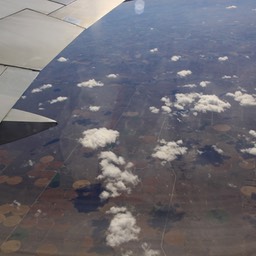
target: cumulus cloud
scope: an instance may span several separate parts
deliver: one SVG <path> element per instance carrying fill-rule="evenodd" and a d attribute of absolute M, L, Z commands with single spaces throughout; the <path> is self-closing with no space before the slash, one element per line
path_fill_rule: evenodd
<path fill-rule="evenodd" d="M 118 156 L 110 151 L 105 151 L 100 153 L 99 160 L 101 158 L 100 165 L 102 172 L 97 178 L 104 181 L 105 190 L 101 193 L 100 198 L 105 200 L 111 197 L 115 197 L 119 196 L 123 192 L 130 193 L 132 187 L 137 185 L 139 181 L 138 176 L 134 175 L 130 170 L 134 165 L 130 162 L 126 163 L 123 157 Z"/>
<path fill-rule="evenodd" d="M 119 133 L 118 131 L 105 128 L 93 128 L 95 129 L 90 129 L 83 132 L 83 138 L 80 138 L 79 141 L 84 147 L 93 149 L 102 148 L 106 146 L 108 144 L 115 143 L 115 142 L 119 135 Z"/>
<path fill-rule="evenodd" d="M 226 9 L 236 9 L 238 7 L 234 5 L 230 5 L 232 6 L 227 6 Z"/>
<path fill-rule="evenodd" d="M 181 56 L 177 55 L 171 57 L 171 61 L 175 62 L 179 60 L 180 60 Z"/>
<path fill-rule="evenodd" d="M 207 87 L 210 83 L 210 81 L 201 81 L 199 85 L 202 87 Z"/>
<path fill-rule="evenodd" d="M 118 74 L 111 74 L 107 75 L 107 78 L 117 78 L 118 76 Z"/>
<path fill-rule="evenodd" d="M 187 152 L 187 148 L 182 146 L 183 143 L 182 140 L 176 141 L 178 142 L 172 141 L 168 142 L 164 140 L 160 140 L 162 141 L 159 141 L 159 145 L 158 145 L 154 148 L 154 152 L 152 155 L 152 157 L 157 158 L 161 160 L 168 161 L 172 161 L 176 159 L 179 155 L 182 155 L 186 153 Z"/>
<path fill-rule="evenodd" d="M 37 93 L 42 92 L 42 91 L 52 87 L 52 84 L 45 84 L 41 86 L 41 87 L 33 89 L 31 92 L 32 93 Z"/>
<path fill-rule="evenodd" d="M 173 105 L 172 104 L 170 98 L 169 98 L 166 96 L 165 96 L 161 98 L 161 101 L 165 103 L 165 105 L 169 107 Z"/>
<path fill-rule="evenodd" d="M 144 256 L 156 256 L 160 255 L 160 252 L 158 250 L 154 250 L 150 248 L 150 247 L 147 243 L 143 243 L 142 246 L 141 246 L 144 252 Z"/>
<path fill-rule="evenodd" d="M 97 87 L 102 87 L 104 85 L 101 81 L 97 81 L 94 79 L 90 79 L 90 80 L 82 82 L 77 84 L 78 87 L 86 87 L 90 88 Z"/>
<path fill-rule="evenodd" d="M 217 145 L 212 145 L 212 147 L 217 153 L 222 154 L 224 153 L 224 151 L 216 146 Z"/>
<path fill-rule="evenodd" d="M 205 113 L 208 111 L 216 112 L 220 113 L 231 107 L 231 105 L 227 102 L 225 102 L 221 100 L 215 95 L 200 95 L 200 98 L 196 103 L 193 110 Z"/>
<path fill-rule="evenodd" d="M 250 154 L 256 156 L 256 146 L 254 147 L 249 148 L 245 149 L 242 149 L 241 152 Z"/>
<path fill-rule="evenodd" d="M 140 232 L 141 228 L 137 226 L 135 217 L 134 217 L 130 211 L 129 211 L 124 207 L 111 207 L 110 211 L 107 213 L 114 214 L 114 216 L 110 223 L 110 224 L 107 230 L 106 242 L 108 246 L 115 247 L 119 246 L 124 243 L 134 240 L 138 240 L 138 236 Z"/>
<path fill-rule="evenodd" d="M 219 57 L 218 60 L 218 61 L 223 62 L 228 60 L 228 57 L 226 56 L 221 56 L 223 57 Z"/>
<path fill-rule="evenodd" d="M 51 104 L 55 104 L 54 103 L 66 101 L 68 98 L 69 97 L 60 96 L 55 99 L 54 99 L 47 101 Z"/>
<path fill-rule="evenodd" d="M 169 106 L 162 106 L 161 108 L 164 113 L 171 113 L 172 110 L 171 109 Z"/>
<path fill-rule="evenodd" d="M 192 74 L 192 71 L 188 70 L 182 70 L 178 72 L 177 71 L 177 75 L 180 77 L 185 77 Z"/>
<path fill-rule="evenodd" d="M 194 88 L 198 86 L 195 84 L 186 84 L 181 87 L 188 88 Z"/>
<path fill-rule="evenodd" d="M 239 77 L 235 75 L 231 76 L 229 75 L 226 75 L 222 76 L 222 79 L 229 79 L 233 78 L 237 78 Z"/>
<path fill-rule="evenodd" d="M 149 109 L 151 112 L 156 114 L 159 113 L 160 110 L 157 108 L 153 106 L 150 106 Z"/>
<path fill-rule="evenodd" d="M 225 95 L 233 97 L 235 101 L 238 101 L 241 106 L 255 106 L 256 104 L 256 97 L 253 95 L 241 92 L 242 91 L 237 91 L 234 93 L 228 93 Z"/>
<path fill-rule="evenodd" d="M 96 112 L 100 110 L 100 106 L 89 106 L 89 110 L 93 112 Z"/>
<path fill-rule="evenodd" d="M 154 48 L 149 50 L 151 51 L 149 52 L 153 53 L 158 52 L 158 48 Z"/>
<path fill-rule="evenodd" d="M 68 60 L 68 59 L 64 57 L 61 57 L 56 60 L 59 62 L 67 62 Z"/>
<path fill-rule="evenodd" d="M 222 75 L 222 79 L 231 79 L 232 77 L 228 75 L 224 75 L 223 77 Z"/>
<path fill-rule="evenodd" d="M 184 110 L 184 107 L 191 104 L 199 97 L 200 97 L 200 94 L 196 93 L 188 93 L 184 94 L 182 93 L 178 93 L 174 96 L 176 97 L 176 102 L 174 103 L 174 107 L 175 107 L 179 110 Z"/>
<path fill-rule="evenodd" d="M 254 130 L 250 130 L 249 133 L 251 135 L 254 137 L 256 137 L 256 131 Z"/>

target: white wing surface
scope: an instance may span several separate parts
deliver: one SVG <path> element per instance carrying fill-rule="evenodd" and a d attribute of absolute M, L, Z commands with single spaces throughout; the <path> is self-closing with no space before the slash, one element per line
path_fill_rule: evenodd
<path fill-rule="evenodd" d="M 56 0 L 52 1 L 48 0 L 0 0 L 0 123 L 6 120 L 10 121 L 8 114 L 14 105 L 43 68 L 82 32 L 109 12 L 125 0 Z"/>

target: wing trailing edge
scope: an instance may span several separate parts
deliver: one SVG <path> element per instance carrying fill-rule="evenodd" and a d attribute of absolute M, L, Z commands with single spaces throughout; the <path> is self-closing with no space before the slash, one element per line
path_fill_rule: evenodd
<path fill-rule="evenodd" d="M 3 120 L 0 124 L 0 144 L 3 144 L 11 142 L 37 133 L 55 126 L 58 125 L 56 121 L 43 116 L 23 111 L 15 109 L 11 109 L 10 111 Z"/>

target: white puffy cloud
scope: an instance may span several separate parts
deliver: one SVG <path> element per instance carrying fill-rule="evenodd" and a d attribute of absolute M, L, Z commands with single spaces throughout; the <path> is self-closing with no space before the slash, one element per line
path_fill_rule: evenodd
<path fill-rule="evenodd" d="M 119 132 L 118 131 L 105 128 L 93 128 L 95 129 L 90 129 L 83 132 L 83 138 L 80 138 L 79 141 L 83 146 L 89 148 L 93 149 L 102 148 L 106 146 L 108 144 L 114 143 L 118 137 L 119 136 Z"/>
<path fill-rule="evenodd" d="M 158 52 L 158 48 L 154 48 L 149 50 L 151 51 L 149 52 L 153 53 Z"/>
<path fill-rule="evenodd" d="M 195 84 L 186 84 L 181 87 L 188 88 L 194 88 L 198 86 Z"/>
<path fill-rule="evenodd" d="M 107 78 L 117 78 L 118 76 L 118 74 L 111 74 L 107 75 Z"/>
<path fill-rule="evenodd" d="M 165 105 L 169 107 L 173 105 L 172 104 L 170 100 L 167 96 L 165 96 L 161 98 L 161 101 L 165 103 Z"/>
<path fill-rule="evenodd" d="M 256 137 L 256 131 L 254 130 L 250 130 L 249 133 L 251 135 L 254 137 Z"/>
<path fill-rule="evenodd" d="M 179 60 L 180 60 L 181 56 L 177 55 L 171 57 L 171 61 L 175 62 Z"/>
<path fill-rule="evenodd" d="M 244 149 L 241 150 L 241 152 L 250 154 L 256 156 L 256 145 L 255 147 Z"/>
<path fill-rule="evenodd" d="M 239 77 L 236 75 L 231 75 L 233 76 L 228 75 L 224 75 L 223 77 L 222 75 L 222 79 L 228 79 L 235 78 L 235 79 Z"/>
<path fill-rule="evenodd" d="M 156 114 L 159 113 L 160 110 L 157 108 L 153 106 L 150 106 L 149 109 L 151 112 Z"/>
<path fill-rule="evenodd" d="M 150 248 L 150 247 L 147 243 L 143 243 L 142 246 L 141 246 L 144 252 L 144 256 L 156 256 L 160 255 L 160 252 L 158 250 L 154 250 Z"/>
<path fill-rule="evenodd" d="M 217 153 L 222 154 L 224 153 L 224 151 L 216 146 L 217 145 L 212 145 L 212 147 Z"/>
<path fill-rule="evenodd" d="M 184 70 L 177 72 L 177 75 L 180 77 L 185 77 L 192 74 L 192 71 L 188 70 Z"/>
<path fill-rule="evenodd" d="M 177 157 L 177 156 L 185 154 L 187 152 L 187 148 L 182 146 L 183 143 L 182 140 L 176 141 L 178 142 L 172 141 L 168 142 L 164 140 L 160 140 L 162 141 L 159 141 L 159 145 L 158 145 L 154 148 L 154 152 L 152 155 L 152 157 L 157 158 L 161 160 L 168 161 L 172 161 L 176 159 Z"/>
<path fill-rule="evenodd" d="M 59 62 L 67 62 L 68 60 L 68 59 L 64 57 L 61 57 L 56 60 Z"/>
<path fill-rule="evenodd" d="M 60 96 L 55 99 L 54 99 L 47 101 L 51 104 L 55 104 L 54 103 L 66 101 L 68 98 L 69 97 Z"/>
<path fill-rule="evenodd" d="M 97 81 L 94 79 L 90 79 L 90 80 L 82 82 L 77 84 L 78 87 L 86 87 L 90 88 L 97 87 L 102 87 L 104 85 L 101 81 Z"/>
<path fill-rule="evenodd" d="M 218 61 L 223 62 L 228 60 L 228 57 L 226 56 L 221 56 L 223 57 L 219 57 L 218 60 Z"/>
<path fill-rule="evenodd" d="M 196 93 L 188 93 L 184 94 L 182 93 L 178 93 L 174 96 L 176 97 L 176 101 L 174 105 L 174 107 L 175 107 L 179 110 L 183 110 L 186 105 L 189 105 L 193 103 L 196 99 L 196 98 L 200 97 L 200 94 Z"/>
<path fill-rule="evenodd" d="M 33 89 L 31 92 L 31 93 L 35 93 L 42 92 L 42 91 L 52 87 L 52 84 L 45 84 L 41 86 L 41 87 Z"/>
<path fill-rule="evenodd" d="M 207 87 L 210 83 L 210 81 L 201 81 L 199 85 L 202 87 Z"/>
<path fill-rule="evenodd" d="M 127 209 L 126 207 L 118 207 L 114 206 L 112 207 L 105 213 L 110 214 L 124 213 L 128 210 Z"/>
<path fill-rule="evenodd" d="M 100 106 L 89 106 L 89 110 L 93 112 L 96 112 L 100 110 Z"/>
<path fill-rule="evenodd" d="M 106 162 L 112 162 L 117 165 L 125 165 L 126 163 L 123 157 L 119 156 L 119 158 L 117 155 L 110 151 L 105 151 L 101 152 L 101 153 L 99 157 L 100 159 L 104 159 L 108 161 Z"/>
<path fill-rule="evenodd" d="M 231 79 L 232 77 L 233 76 L 225 75 L 221 77 L 223 78 L 221 79 Z"/>
<path fill-rule="evenodd" d="M 256 97 L 253 95 L 241 92 L 242 91 L 237 91 L 234 93 L 228 93 L 225 95 L 233 97 L 235 101 L 238 101 L 241 106 L 255 106 L 256 104 Z"/>
<path fill-rule="evenodd" d="M 169 106 L 162 106 L 161 109 L 162 109 L 164 113 L 171 113 L 172 110 L 171 109 Z"/>
<path fill-rule="evenodd" d="M 227 6 L 226 9 L 236 9 L 238 7 L 234 5 L 230 5 L 232 6 Z"/>
<path fill-rule="evenodd" d="M 111 213 L 115 215 L 111 221 L 106 233 L 107 233 L 106 238 L 106 242 L 108 246 L 115 247 L 119 246 L 124 243 L 134 240 L 138 240 L 138 236 L 141 230 L 140 227 L 137 226 L 135 217 L 133 216 L 131 212 L 126 209 L 125 207 L 121 207 L 121 209 L 119 212 L 119 207 L 112 207 L 108 213 Z"/>
<path fill-rule="evenodd" d="M 115 197 L 119 196 L 123 192 L 130 193 L 133 186 L 137 185 L 139 181 L 138 176 L 134 175 L 130 169 L 134 166 L 130 162 L 126 164 L 124 158 L 117 155 L 110 151 L 105 151 L 100 153 L 99 159 L 101 159 L 100 164 L 102 172 L 97 178 L 104 181 L 105 190 L 101 193 L 100 198 L 105 200 L 111 197 Z"/>
<path fill-rule="evenodd" d="M 221 100 L 215 95 L 200 95 L 200 98 L 196 103 L 194 107 L 194 110 L 197 111 L 202 112 L 204 113 L 208 111 L 217 112 L 219 113 L 225 111 L 225 109 L 229 108 L 232 106 L 227 102 L 225 102 Z"/>

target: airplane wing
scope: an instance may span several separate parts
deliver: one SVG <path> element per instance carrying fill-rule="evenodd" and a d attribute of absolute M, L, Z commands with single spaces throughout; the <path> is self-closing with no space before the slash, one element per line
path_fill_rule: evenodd
<path fill-rule="evenodd" d="M 57 123 L 53 120 L 20 111 L 12 110 L 14 105 L 45 66 L 69 44 L 82 32 L 109 12 L 125 0 L 25 0 L 0 0 L 0 99 L 0 132 L 2 133 L 1 127 L 4 122 L 37 122 L 48 123 L 51 125 Z"/>

